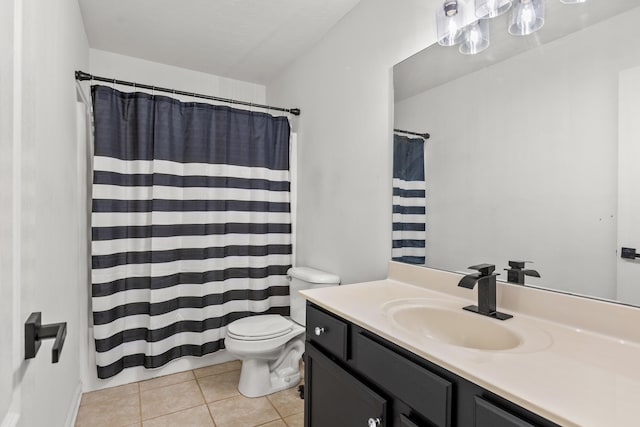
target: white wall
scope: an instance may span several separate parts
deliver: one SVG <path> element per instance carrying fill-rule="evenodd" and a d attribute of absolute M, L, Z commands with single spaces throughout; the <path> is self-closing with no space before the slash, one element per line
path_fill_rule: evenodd
<path fill-rule="evenodd" d="M 298 265 L 307 265 L 339 274 L 344 284 L 386 277 L 387 264 L 391 253 L 391 202 L 392 66 L 435 41 L 433 21 L 437 1 L 415 0 L 392 1 L 386 0 L 363 0 L 332 29 L 313 49 L 282 71 L 279 77 L 267 85 L 267 98 L 269 103 L 301 107 L 302 113 L 296 124 L 299 144 L 298 230 Z"/>
<path fill-rule="evenodd" d="M 58 364 L 51 364 L 51 339 L 44 342 L 36 358 L 28 361 L 19 361 L 20 367 L 14 374 L 14 387 L 21 387 L 21 426 L 65 426 L 72 422 L 80 391 L 79 348 L 79 311 L 83 303 L 78 296 L 87 283 L 79 273 L 78 263 L 85 261 L 78 245 L 78 219 L 81 214 L 77 208 L 78 181 L 76 174 L 77 167 L 74 69 L 88 66 L 88 46 L 77 1 L 73 0 L 42 1 L 38 0 L 25 0 L 14 3 L 22 6 L 22 18 L 14 23 L 22 40 L 17 46 L 18 63 L 16 115 L 19 121 L 14 138 L 19 149 L 13 165 L 20 181 L 18 187 L 19 236 L 20 250 L 17 265 L 20 270 L 20 289 L 21 311 L 19 317 L 22 323 L 32 311 L 41 311 L 43 323 L 68 321 L 67 338 Z M 14 326 L 18 345 L 23 346 L 23 327 L 21 323 Z"/>
<path fill-rule="evenodd" d="M 499 269 L 506 268 L 508 259 L 532 260 L 543 277 L 535 283 L 562 290 L 611 299 L 616 299 L 617 141 L 618 71 L 640 62 L 635 40 L 640 34 L 635 23 L 640 16 L 640 9 L 623 15 L 397 103 L 395 109 L 397 126 L 406 129 L 427 129 L 432 135 L 426 146 L 428 265 L 449 270 L 464 270 L 467 266 L 483 262 L 497 263 Z M 631 34 L 621 37 L 616 28 L 624 29 Z"/>
<path fill-rule="evenodd" d="M 91 48 L 90 53 L 90 70 L 83 70 L 98 76 L 123 80 L 180 90 L 257 103 L 265 103 L 266 86 L 204 73 L 104 51 Z M 116 89 L 127 92 L 134 90 L 130 87 L 115 85 Z M 188 97 L 182 97 L 182 99 L 191 102 L 195 99 Z M 164 95 L 179 98 L 180 97 L 165 93 Z M 199 102 L 208 102 L 205 100 L 195 100 Z M 97 82 L 99 84 L 109 84 Z"/>
<path fill-rule="evenodd" d="M 0 350 L 0 407 L 0 424 L 1 426 L 11 404 L 13 391 L 13 370 L 15 349 L 11 350 L 13 346 L 13 322 L 14 318 L 13 303 L 14 290 L 13 267 L 13 115 L 13 2 L 3 0 L 0 4 L 0 95 L 0 152 L 0 279 Z"/>
<path fill-rule="evenodd" d="M 634 247 L 640 249 L 640 199 L 640 169 L 637 164 L 640 157 L 640 145 L 638 135 L 640 135 L 640 96 L 640 66 L 620 73 L 619 84 L 619 105 L 618 109 L 619 117 L 618 146 L 618 224 L 617 247 Z M 617 266 L 617 299 L 631 304 L 640 305 L 640 260 L 631 260 L 618 257 Z"/>

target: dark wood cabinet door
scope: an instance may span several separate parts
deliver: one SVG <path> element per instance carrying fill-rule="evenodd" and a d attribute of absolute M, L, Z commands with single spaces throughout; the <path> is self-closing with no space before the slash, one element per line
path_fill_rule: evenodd
<path fill-rule="evenodd" d="M 369 420 L 380 420 L 379 427 L 387 426 L 387 403 L 385 399 L 352 376 L 322 353 L 311 344 L 307 342 L 305 352 L 305 376 L 306 380 L 305 391 L 305 427 L 369 427 Z"/>
<path fill-rule="evenodd" d="M 501 408 L 477 396 L 475 398 L 475 427 L 536 427 L 536 426 L 513 414 L 508 412 Z"/>
<path fill-rule="evenodd" d="M 400 418 L 400 427 L 420 427 L 419 425 L 406 416 L 405 415 L 401 415 Z"/>

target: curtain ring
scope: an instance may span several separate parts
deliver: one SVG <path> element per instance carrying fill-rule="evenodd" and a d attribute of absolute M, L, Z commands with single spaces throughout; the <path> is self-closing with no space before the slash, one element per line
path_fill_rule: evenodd
<path fill-rule="evenodd" d="M 152 97 L 155 97 L 155 86 L 152 86 Z"/>
<path fill-rule="evenodd" d="M 112 82 L 112 88 L 115 90 L 116 79 L 114 78 Z"/>

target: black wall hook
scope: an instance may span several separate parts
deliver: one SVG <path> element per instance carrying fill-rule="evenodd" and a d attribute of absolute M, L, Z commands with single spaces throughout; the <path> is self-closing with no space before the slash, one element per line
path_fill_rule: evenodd
<path fill-rule="evenodd" d="M 41 345 L 41 340 L 46 339 L 55 338 L 52 350 L 52 363 L 58 363 L 60 355 L 66 336 L 67 322 L 44 325 L 41 324 L 41 312 L 33 312 L 28 318 L 25 323 L 25 360 L 30 359 L 35 357 Z"/>

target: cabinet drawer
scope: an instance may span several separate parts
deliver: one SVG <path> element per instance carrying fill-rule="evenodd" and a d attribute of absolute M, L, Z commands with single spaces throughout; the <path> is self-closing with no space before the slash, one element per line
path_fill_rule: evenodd
<path fill-rule="evenodd" d="M 447 427 L 451 425 L 452 383 L 431 372 L 389 349 L 363 335 L 357 335 L 355 357 L 357 369 L 373 381 L 397 397 L 436 426 L 441 427 Z"/>
<path fill-rule="evenodd" d="M 475 398 L 475 427 L 535 427 L 535 425 L 528 422 L 477 396 Z"/>
<path fill-rule="evenodd" d="M 306 333 L 309 340 L 321 347 L 342 360 L 347 360 L 347 350 L 348 328 L 346 323 L 339 319 L 321 311 L 313 306 L 308 305 L 306 315 Z"/>
<path fill-rule="evenodd" d="M 371 425 L 369 420 L 379 420 L 378 427 L 388 426 L 387 419 L 387 400 L 352 376 L 318 350 L 313 344 L 307 343 L 305 350 L 305 368 L 307 372 L 305 390 L 305 427 L 354 427 Z"/>

